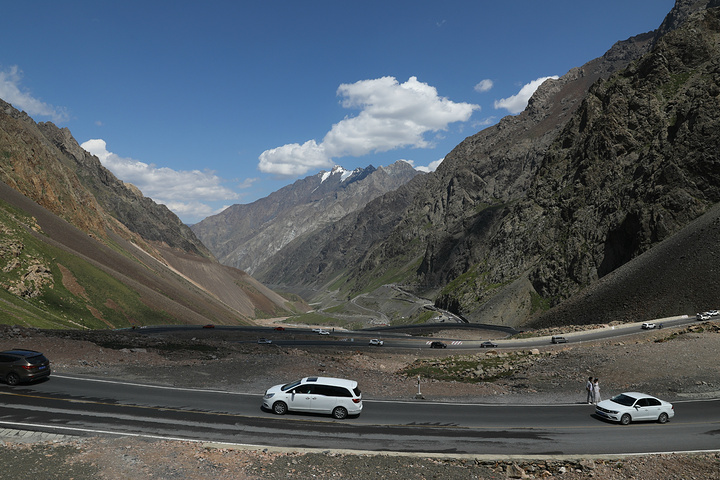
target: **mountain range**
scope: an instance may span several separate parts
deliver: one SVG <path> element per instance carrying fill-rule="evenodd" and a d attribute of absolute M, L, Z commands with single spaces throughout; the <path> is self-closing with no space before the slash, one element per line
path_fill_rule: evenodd
<path fill-rule="evenodd" d="M 473 322 L 525 326 L 547 323 L 561 305 L 580 295 L 612 273 L 680 233 L 718 201 L 719 54 L 717 1 L 679 0 L 658 29 L 617 43 L 605 55 L 542 85 L 532 97 L 525 111 L 467 138 L 448 155 L 434 174 L 421 176 L 327 226 L 293 240 L 253 273 L 265 284 L 319 291 L 335 289 L 348 299 L 392 283 L 425 297 Z M 644 315 L 660 317 L 700 308 L 718 297 L 701 298 L 689 291 L 682 302 L 658 302 L 652 289 L 637 296 L 643 300 Z M 580 307 L 571 321 L 587 323 L 599 320 L 597 312 Z M 602 314 L 603 318 L 633 319 L 627 305 Z M 678 284 L 678 293 L 689 289 Z"/>
<path fill-rule="evenodd" d="M 69 131 L 48 123 L 38 123 L 0 100 L 0 313 L 6 321 L 40 326 L 96 328 L 166 323 L 250 323 L 262 316 L 285 316 L 310 309 L 304 301 L 316 301 L 329 291 L 346 302 L 371 293 L 378 298 L 395 288 L 432 301 L 471 322 L 528 327 L 656 318 L 715 307 L 719 292 L 712 282 L 717 270 L 720 190 L 720 0 L 679 0 L 658 29 L 616 43 L 606 54 L 538 87 L 525 110 L 467 138 L 448 154 L 435 173 L 418 174 L 405 162 L 347 172 L 339 168 L 300 180 L 251 205 L 236 205 L 189 228 L 167 209 L 115 177 L 73 139 Z M 282 292 L 303 292 L 304 298 L 277 294 L 265 285 Z"/>
<path fill-rule="evenodd" d="M 403 185 L 420 173 L 403 160 L 387 167 L 357 169 L 353 171 L 348 171 L 339 166 L 302 179 L 250 204 L 238 204 L 227 208 L 219 214 L 207 218 L 191 227 L 194 233 L 215 255 L 221 263 L 241 269 L 252 274 L 265 263 L 270 261 L 275 254 L 296 238 L 309 234 L 340 219 L 346 215 L 363 207 L 370 201 Z"/>

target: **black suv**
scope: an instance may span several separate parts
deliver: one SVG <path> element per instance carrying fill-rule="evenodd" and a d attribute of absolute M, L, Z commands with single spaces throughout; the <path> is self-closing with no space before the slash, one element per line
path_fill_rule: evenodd
<path fill-rule="evenodd" d="M 49 376 L 51 372 L 49 360 L 40 352 L 23 349 L 15 349 L 0 352 L 0 378 L 10 385 L 16 385 L 21 382 L 28 382 L 40 379 Z"/>
<path fill-rule="evenodd" d="M 434 341 L 430 343 L 430 348 L 447 348 L 447 346 L 444 342 L 438 341 Z"/>

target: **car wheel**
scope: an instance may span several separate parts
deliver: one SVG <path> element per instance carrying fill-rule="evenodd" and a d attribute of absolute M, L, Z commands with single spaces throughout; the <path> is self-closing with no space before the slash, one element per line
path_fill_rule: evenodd
<path fill-rule="evenodd" d="M 288 412 L 288 408 L 287 405 L 283 402 L 279 401 L 273 404 L 273 412 L 278 415 L 283 415 Z"/>
<path fill-rule="evenodd" d="M 20 383 L 20 378 L 16 373 L 10 372 L 6 377 L 6 381 L 8 385 L 14 386 Z"/>
<path fill-rule="evenodd" d="M 662 424 L 664 424 L 668 421 L 668 417 L 667 413 L 662 412 L 658 418 L 658 422 Z"/>
<path fill-rule="evenodd" d="M 630 414 L 626 414 L 623 414 L 620 420 L 620 423 L 623 425 L 627 425 L 631 423 L 631 418 Z"/>
<path fill-rule="evenodd" d="M 343 419 L 347 417 L 348 415 L 348 411 L 343 407 L 337 407 L 332 411 L 332 416 L 337 419 Z"/>

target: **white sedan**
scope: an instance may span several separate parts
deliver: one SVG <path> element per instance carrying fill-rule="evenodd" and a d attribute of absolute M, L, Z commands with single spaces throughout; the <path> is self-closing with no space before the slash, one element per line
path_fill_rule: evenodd
<path fill-rule="evenodd" d="M 383 340 L 376 339 L 372 339 L 369 341 L 369 345 L 373 346 L 383 346 L 384 344 Z"/>
<path fill-rule="evenodd" d="M 642 329 L 655 329 L 656 327 L 657 326 L 653 323 L 643 323 L 641 326 Z"/>
<path fill-rule="evenodd" d="M 656 421 L 660 423 L 666 423 L 670 418 L 674 417 L 674 409 L 672 404 L 649 395 L 636 392 L 626 392 L 615 396 L 608 400 L 604 400 L 597 404 L 595 413 L 602 418 L 620 423 L 626 425 L 634 421 Z"/>

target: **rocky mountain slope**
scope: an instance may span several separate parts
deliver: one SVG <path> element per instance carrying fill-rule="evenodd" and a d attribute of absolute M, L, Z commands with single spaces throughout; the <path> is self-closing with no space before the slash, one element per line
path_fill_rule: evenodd
<path fill-rule="evenodd" d="M 246 323 L 257 317 L 287 314 L 294 306 L 241 271 L 220 264 L 185 225 L 168 209 L 143 196 L 138 189 L 120 181 L 101 165 L 98 159 L 82 150 L 67 129 L 60 129 L 51 123 L 37 124 L 27 115 L 0 100 L 0 278 L 0 322 L 51 327 L 112 327 L 164 323 Z"/>
<path fill-rule="evenodd" d="M 363 207 L 370 201 L 405 184 L 420 173 L 406 162 L 399 161 L 392 165 L 378 168 L 370 167 L 348 171 L 336 166 L 329 172 L 324 171 L 297 181 L 251 204 L 233 205 L 219 214 L 207 218 L 192 226 L 192 230 L 223 264 L 240 268 L 252 274 L 261 269 L 264 263 L 271 260 L 274 254 L 295 239 L 311 233 Z"/>
<path fill-rule="evenodd" d="M 384 282 L 401 282 L 423 295 L 436 298 L 437 304 L 455 309 L 474 322 L 524 325 L 553 305 L 558 305 L 682 229 L 718 201 L 717 129 L 718 109 L 718 1 L 679 0 L 658 30 L 617 43 L 605 55 L 540 86 L 525 111 L 466 139 L 451 152 L 435 174 L 423 176 L 311 236 L 293 241 L 256 277 L 269 284 L 283 283 L 341 288 L 349 297 Z"/>
<path fill-rule="evenodd" d="M 580 109 L 546 154 L 542 168 L 524 201 L 515 206 L 496 239 L 497 244 L 522 244 L 530 254 L 540 256 L 543 264 L 531 266 L 515 255 L 517 271 L 526 269 L 534 290 L 543 297 L 563 299 L 601 278 L 667 239 L 672 238 L 685 227 L 720 201 L 720 161 L 718 157 L 720 114 L 720 9 L 712 9 L 690 17 L 683 27 L 662 37 L 652 52 L 608 80 L 594 85 Z M 522 234 L 509 234 L 521 225 Z M 545 245 L 553 245 L 552 252 Z"/>
<path fill-rule="evenodd" d="M 75 225 L 102 237 L 108 221 L 115 232 L 132 232 L 147 240 L 158 242 L 211 257 L 209 252 L 188 228 L 168 209 L 143 196 L 138 189 L 117 179 L 112 173 L 103 167 L 98 159 L 81 148 L 68 129 L 61 129 L 49 122 L 36 124 L 27 114 L 18 111 L 9 104 L 0 99 L 0 139 L 3 153 L 0 177 L 4 182 Z"/>

